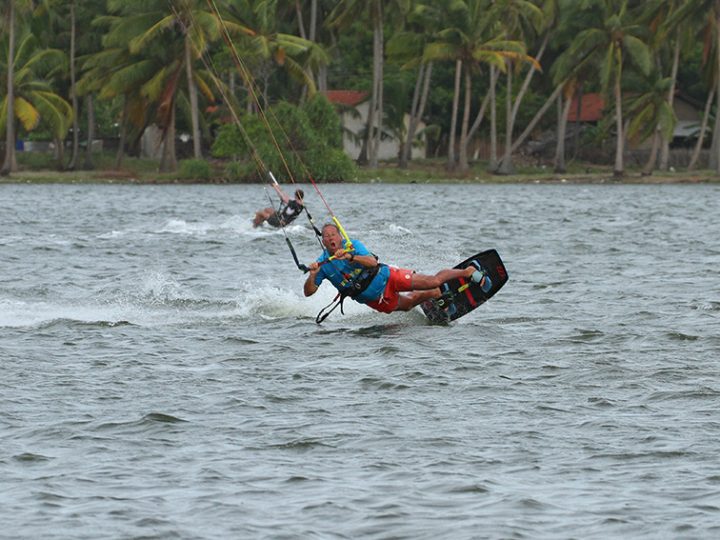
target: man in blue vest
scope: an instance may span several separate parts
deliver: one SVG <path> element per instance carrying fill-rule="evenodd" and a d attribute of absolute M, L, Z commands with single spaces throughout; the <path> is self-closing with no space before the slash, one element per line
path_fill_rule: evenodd
<path fill-rule="evenodd" d="M 322 243 L 325 249 L 322 255 L 314 262 L 309 265 L 309 274 L 304 284 L 304 294 L 309 297 L 316 292 L 323 280 L 328 279 L 340 293 L 381 312 L 409 311 L 426 300 L 441 297 L 440 285 L 453 279 L 464 278 L 479 282 L 486 278 L 482 272 L 471 266 L 463 269 L 445 269 L 432 276 L 417 273 L 411 270 L 380 264 L 375 256 L 359 240 L 351 239 L 352 249 L 348 250 L 347 242 L 342 236 L 337 226 L 330 223 L 322 227 Z"/>

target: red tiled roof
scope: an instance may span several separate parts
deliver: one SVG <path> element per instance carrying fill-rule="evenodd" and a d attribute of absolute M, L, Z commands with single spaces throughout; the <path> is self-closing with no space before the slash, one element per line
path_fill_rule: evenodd
<path fill-rule="evenodd" d="M 603 117 L 604 101 L 603 97 L 597 93 L 589 93 L 582 96 L 580 121 L 585 122 L 597 122 Z M 568 122 L 574 122 L 577 118 L 577 107 L 578 99 L 575 95 L 568 116 Z"/>
<path fill-rule="evenodd" d="M 326 96 L 331 103 L 353 107 L 366 100 L 368 93 L 363 91 L 349 90 L 330 90 L 325 92 Z"/>

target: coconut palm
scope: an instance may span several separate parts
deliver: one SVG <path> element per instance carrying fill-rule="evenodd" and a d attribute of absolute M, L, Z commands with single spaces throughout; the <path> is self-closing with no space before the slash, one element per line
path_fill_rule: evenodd
<path fill-rule="evenodd" d="M 622 89 L 623 71 L 630 62 L 646 74 L 651 70 L 651 59 L 649 49 L 643 40 L 645 28 L 636 22 L 636 14 L 630 11 L 627 0 L 584 0 L 583 4 L 596 15 L 591 19 L 594 25 L 580 32 L 564 54 L 580 69 L 587 69 L 589 64 L 599 69 L 603 92 L 614 102 L 615 110 L 616 147 L 613 176 L 620 179 L 624 174 L 623 153 L 624 149 L 624 134 L 622 100 Z"/>
<path fill-rule="evenodd" d="M 62 97 L 55 92 L 49 81 L 57 71 L 65 69 L 67 60 L 64 54 L 60 50 L 39 48 L 36 37 L 26 29 L 20 34 L 16 48 L 9 43 L 3 43 L 0 50 L 0 73 L 12 81 L 12 85 L 0 105 L 0 120 L 11 126 L 8 130 L 10 138 L 6 141 L 7 147 L 15 148 L 15 122 L 19 121 L 24 130 L 28 132 L 40 127 L 44 128 L 52 133 L 56 141 L 62 141 L 68 131 L 72 115 L 71 107 Z M 6 152 L 5 175 L 14 169 L 14 152 Z M 3 61 L 10 57 L 10 70 L 7 62 Z M 14 54 L 9 56 L 11 49 Z"/>
<path fill-rule="evenodd" d="M 706 60 L 712 74 L 710 78 L 713 82 L 716 101 L 716 110 L 710 157 L 710 166 L 720 175 L 720 114 L 716 114 L 720 109 L 720 0 L 686 0 L 680 8 L 673 15 L 667 24 L 678 24 L 683 21 L 696 20 L 700 19 L 704 21 L 700 29 L 706 53 Z"/>
<path fill-rule="evenodd" d="M 6 59 L 6 99 L 5 111 L 15 110 L 14 77 L 14 68 L 16 29 L 18 12 L 22 15 L 30 10 L 32 3 L 28 0 L 9 0 L 5 3 L 3 11 L 0 13 L 2 26 L 7 30 L 8 42 Z M 5 176 L 16 169 L 15 154 L 15 127 L 13 114 L 6 114 L 6 144 L 4 161 L 0 170 L 0 175 Z"/>
<path fill-rule="evenodd" d="M 656 58 L 656 65 L 664 67 L 663 72 L 669 74 L 670 84 L 667 90 L 666 100 L 672 109 L 676 90 L 677 75 L 680 61 L 681 46 L 683 41 L 688 42 L 692 35 L 691 29 L 687 21 L 669 24 L 673 16 L 684 3 L 684 0 L 650 0 L 645 7 L 643 19 L 648 21 L 648 25 L 651 31 L 651 46 Z M 663 137 L 658 133 L 659 140 L 658 144 L 660 152 L 660 161 L 659 168 L 665 171 L 668 167 L 670 138 Z M 667 70 L 668 56 L 671 58 L 669 70 Z M 654 162 L 654 157 L 651 157 L 651 162 Z"/>
<path fill-rule="evenodd" d="M 104 16 L 96 19 L 93 26 L 109 29 L 103 39 L 103 46 L 101 50 L 85 58 L 81 67 L 83 74 L 77 85 L 80 93 L 92 92 L 97 94 L 100 100 L 108 100 L 121 99 L 123 103 L 120 121 L 120 138 L 116 160 L 116 168 L 120 168 L 125 153 L 126 139 L 129 132 L 134 137 L 138 137 L 147 125 L 149 118 L 155 106 L 140 92 L 144 86 L 163 66 L 160 57 L 131 55 L 128 45 L 128 36 L 120 31 L 122 18 L 112 16 Z"/>
<path fill-rule="evenodd" d="M 644 82 L 644 89 L 638 95 L 634 96 L 629 107 L 629 115 L 630 121 L 627 132 L 628 139 L 639 142 L 652 138 L 653 144 L 648 161 L 642 171 L 642 175 L 650 175 L 654 169 L 661 141 L 669 139 L 672 135 L 675 126 L 676 120 L 672 106 L 667 98 L 668 92 L 673 86 L 673 81 L 671 77 L 661 78 L 657 71 L 652 71 Z"/>
<path fill-rule="evenodd" d="M 406 13 L 410 6 L 409 0 L 341 0 L 330 16 L 331 24 L 340 27 L 348 27 L 356 20 L 360 18 L 367 18 L 371 23 L 373 30 L 373 72 L 371 97 L 368 115 L 367 143 L 368 153 L 368 165 L 374 169 L 378 164 L 378 152 L 382 130 L 383 110 L 384 36 L 384 23 L 395 13 Z"/>
<path fill-rule="evenodd" d="M 558 14 L 558 0 L 552 0 L 541 2 L 542 8 L 529 0 L 498 0 L 492 8 L 500 13 L 499 18 L 503 29 L 509 38 L 529 43 L 535 35 L 542 34 L 535 56 L 536 63 L 530 63 L 525 79 L 513 103 L 513 75 L 515 71 L 512 60 L 508 60 L 509 68 L 506 72 L 507 83 L 506 98 L 506 109 L 505 152 L 497 170 L 499 174 L 509 174 L 513 172 L 512 157 L 512 143 L 514 126 L 522 100 L 534 75 L 539 69 L 539 62 L 544 53 L 550 37 L 556 26 Z"/>
<path fill-rule="evenodd" d="M 326 50 L 330 48 L 335 39 L 331 34 L 332 30 L 325 22 L 336 4 L 335 0 L 311 0 L 303 2 L 299 0 L 284 0 L 282 3 L 287 5 L 289 9 L 295 13 L 299 36 L 321 47 Z M 312 77 L 316 84 L 317 90 L 321 92 L 327 91 L 327 61 L 310 63 L 306 67 L 308 77 Z M 303 98 L 307 94 L 309 87 L 303 86 Z"/>
<path fill-rule="evenodd" d="M 317 90 L 312 74 L 318 71 L 329 62 L 329 57 L 320 45 L 307 39 L 279 31 L 279 21 L 276 15 L 274 0 L 237 0 L 223 7 L 217 14 L 222 20 L 227 33 L 226 38 L 232 39 L 232 54 L 237 68 L 248 90 L 248 110 L 255 106 L 268 106 L 267 88 L 267 81 L 272 73 L 279 68 L 285 72 L 293 80 L 307 88 L 307 95 L 312 96 Z M 266 80 L 260 89 L 265 103 L 252 103 L 258 97 L 258 80 Z"/>
<path fill-rule="evenodd" d="M 138 0 L 109 0 L 108 8 L 134 21 L 138 34 L 129 41 L 130 53 L 138 54 L 150 48 L 171 44 L 170 51 L 175 52 L 170 69 L 166 71 L 168 85 L 161 94 L 174 103 L 174 94 L 178 84 L 176 67 L 185 72 L 190 109 L 194 158 L 202 158 L 198 97 L 198 86 L 202 83 L 195 74 L 195 64 L 208 49 L 211 43 L 221 36 L 220 22 L 216 16 L 208 10 L 208 4 L 203 0 L 186 0 L 174 3 L 158 0 L 154 1 Z M 167 109 L 174 118 L 174 106 Z M 172 92 L 166 93 L 172 87 Z"/>
<path fill-rule="evenodd" d="M 424 57 L 426 61 L 436 60 L 454 61 L 456 66 L 450 137 L 448 152 L 448 168 L 464 171 L 468 169 L 467 153 L 466 153 L 472 90 L 472 75 L 480 71 L 481 66 L 488 65 L 493 66 L 501 71 L 506 71 L 507 60 L 528 61 L 535 61 L 527 55 L 524 44 L 518 41 L 505 39 L 495 18 L 488 16 L 492 2 L 488 0 L 459 0 L 451 3 L 448 12 L 448 25 L 438 32 L 434 42 L 426 47 Z M 464 102 L 463 117 L 461 122 L 458 163 L 455 163 L 455 135 L 461 90 L 460 84 L 464 78 Z"/>
<path fill-rule="evenodd" d="M 530 0 L 496 0 L 493 4 L 491 14 L 498 19 L 499 26 L 507 39 L 515 39 L 527 44 L 539 30 L 543 22 L 543 11 Z M 513 128 L 522 97 L 520 94 L 513 108 L 513 76 L 516 70 L 512 59 L 507 59 L 508 67 L 505 71 L 507 86 L 505 94 L 505 152 L 497 170 L 498 174 L 509 174 L 513 172 L 512 159 L 512 136 Z M 522 95 L 525 91 L 535 71 L 539 69 L 540 65 L 536 63 L 530 67 Z M 549 6 L 554 6 L 555 2 L 547 2 Z M 544 52 L 544 46 L 540 46 L 540 53 Z M 555 11 L 550 11 L 553 20 Z M 549 23 L 547 27 L 553 27 Z"/>
<path fill-rule="evenodd" d="M 433 61 L 424 61 L 423 57 L 425 46 L 431 42 L 433 32 L 438 20 L 442 20 L 443 8 L 442 4 L 436 1 L 427 3 L 421 2 L 415 2 L 406 18 L 406 29 L 395 33 L 388 43 L 387 47 L 389 58 L 401 64 L 401 69 L 417 69 L 417 74 L 412 99 L 408 125 L 401 148 L 399 159 L 399 168 L 406 168 L 411 157 L 411 149 L 418 126 L 423 116 L 429 94 L 433 67 Z"/>

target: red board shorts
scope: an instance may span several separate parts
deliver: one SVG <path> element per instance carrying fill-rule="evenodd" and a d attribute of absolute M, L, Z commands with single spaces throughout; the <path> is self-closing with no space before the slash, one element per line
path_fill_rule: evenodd
<path fill-rule="evenodd" d="M 380 312 L 389 313 L 393 311 L 397 308 L 399 299 L 399 293 L 413 290 L 412 285 L 412 280 L 413 270 L 399 268 L 390 266 L 389 269 L 390 273 L 387 284 L 381 297 L 377 300 L 367 303 L 368 306 Z"/>

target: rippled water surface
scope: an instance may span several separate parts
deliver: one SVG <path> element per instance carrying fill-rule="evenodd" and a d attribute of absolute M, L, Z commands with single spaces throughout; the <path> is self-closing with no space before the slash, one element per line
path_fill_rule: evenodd
<path fill-rule="evenodd" d="M 252 213 L 268 202 L 262 186 L 0 186 L 0 537 L 5 538 L 618 538 L 717 538 L 720 534 L 720 189 L 716 186 L 372 185 L 322 185 L 324 195 L 351 235 L 363 240 L 383 261 L 432 273 L 483 249 L 496 248 L 505 261 L 511 280 L 492 300 L 450 326 L 429 326 L 420 311 L 383 315 L 351 302 L 318 327 L 313 318 L 334 296 L 326 283 L 312 299 L 302 297 L 303 274 L 296 269 L 281 232 L 250 227 Z M 302 261 L 314 260 L 320 250 L 306 222 L 300 221 L 287 232 Z M 317 222 L 323 221 L 326 210 L 315 193 L 308 200 Z"/>

